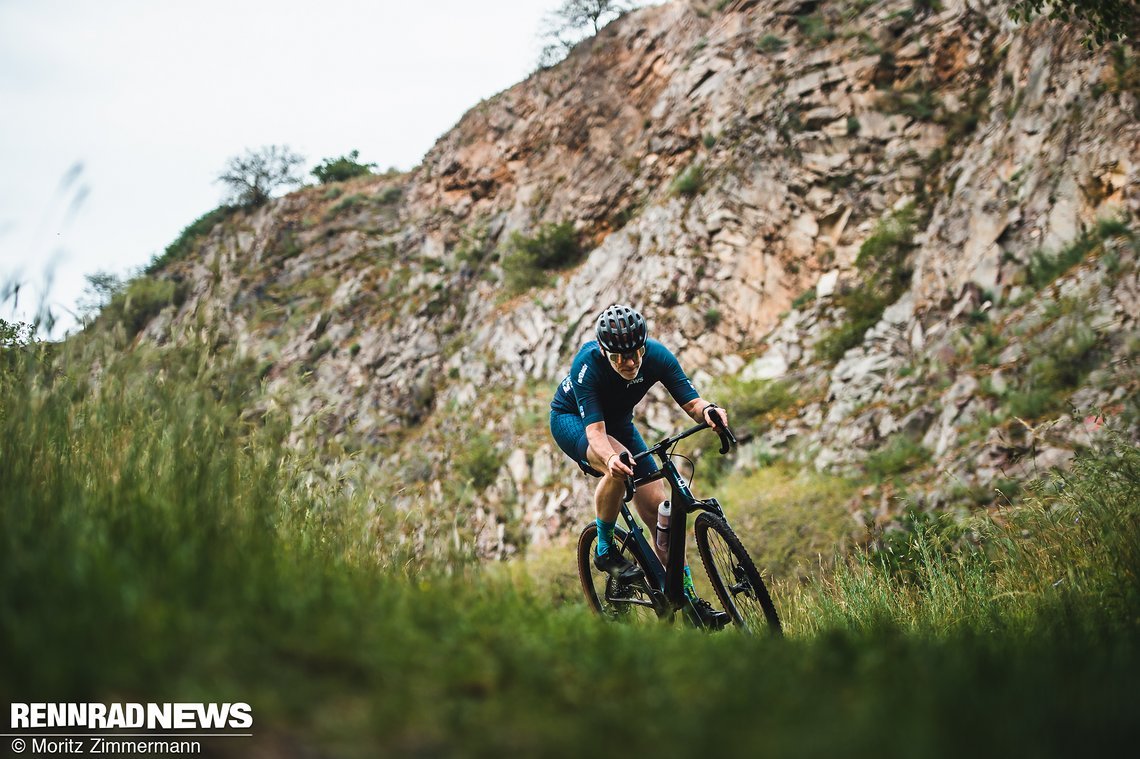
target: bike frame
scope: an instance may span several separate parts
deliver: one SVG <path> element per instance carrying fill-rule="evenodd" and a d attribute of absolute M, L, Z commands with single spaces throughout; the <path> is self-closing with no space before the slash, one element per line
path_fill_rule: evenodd
<path fill-rule="evenodd" d="M 702 423 L 661 442 L 631 458 L 628 454 L 622 454 L 628 465 L 650 456 L 657 455 L 661 462 L 661 469 L 647 476 L 626 481 L 626 492 L 620 512 L 628 528 L 626 543 L 634 542 L 630 549 L 639 553 L 649 571 L 647 579 L 656 606 L 673 611 L 691 606 L 683 588 L 684 557 L 689 514 L 703 510 L 723 517 L 723 511 L 716 499 L 700 500 L 694 496 L 667 451 L 677 442 L 710 427 L 707 423 Z M 664 479 L 670 484 L 672 510 L 670 520 L 667 566 L 663 566 L 628 506 L 637 486 Z M 736 440 L 727 427 L 716 430 L 721 437 L 723 454 Z"/>

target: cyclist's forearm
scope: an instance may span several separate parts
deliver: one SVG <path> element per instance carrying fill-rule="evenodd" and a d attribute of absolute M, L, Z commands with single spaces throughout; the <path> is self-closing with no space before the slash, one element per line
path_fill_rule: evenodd
<path fill-rule="evenodd" d="M 586 426 L 586 434 L 589 447 L 601 462 L 608 462 L 610 458 L 618 453 L 613 447 L 610 441 L 604 422 L 597 422 Z"/>
<path fill-rule="evenodd" d="M 705 421 L 703 414 L 705 408 L 714 404 L 699 397 L 690 401 L 682 406 L 682 410 L 696 422 L 701 423 Z"/>

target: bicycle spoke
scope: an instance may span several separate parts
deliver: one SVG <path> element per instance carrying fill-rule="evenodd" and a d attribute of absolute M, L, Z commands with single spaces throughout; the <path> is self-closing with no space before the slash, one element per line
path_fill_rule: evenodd
<path fill-rule="evenodd" d="M 742 567 L 723 538 L 716 531 L 709 531 L 709 545 L 715 569 L 723 581 L 726 589 L 730 595 L 730 602 L 735 608 L 736 614 L 743 622 L 745 627 L 751 630 L 759 630 L 767 624 L 763 609 L 757 596 Z"/>

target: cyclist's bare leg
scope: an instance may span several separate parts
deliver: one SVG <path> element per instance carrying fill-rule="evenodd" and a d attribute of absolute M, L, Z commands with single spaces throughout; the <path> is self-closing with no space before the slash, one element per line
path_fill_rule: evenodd
<path fill-rule="evenodd" d="M 635 493 L 633 501 L 637 508 L 639 516 L 647 528 L 647 536 L 663 565 L 667 564 L 667 552 L 662 550 L 656 545 L 655 536 L 658 506 L 666 497 L 666 487 L 663 479 L 640 486 Z"/>
<path fill-rule="evenodd" d="M 625 490 L 625 483 L 623 479 L 613 477 L 606 465 L 595 453 L 592 447 L 587 452 L 587 460 L 594 469 L 605 474 L 599 480 L 595 493 L 595 508 L 597 517 L 606 522 L 615 522 L 619 513 Z M 629 450 L 613 437 L 609 435 L 609 441 L 614 450 L 619 453 L 625 452 Z"/>
<path fill-rule="evenodd" d="M 588 461 L 595 469 L 607 473 L 599 480 L 595 493 L 595 503 L 596 515 L 604 521 L 613 522 L 617 520 L 625 490 L 625 480 L 612 477 L 605 465 L 590 448 L 587 452 Z M 643 523 L 647 527 L 648 537 L 663 564 L 666 560 L 666 553 L 657 548 L 654 538 L 657 521 L 657 507 L 666 497 L 665 481 L 659 480 L 639 487 L 634 496 L 633 502 Z M 627 448 L 610 435 L 609 441 L 616 452 L 628 452 Z"/>

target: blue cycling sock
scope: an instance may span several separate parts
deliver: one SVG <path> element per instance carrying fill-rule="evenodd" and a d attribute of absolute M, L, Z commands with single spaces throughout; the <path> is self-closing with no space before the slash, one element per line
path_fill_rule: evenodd
<path fill-rule="evenodd" d="M 600 518 L 596 518 L 597 532 L 597 555 L 600 556 L 607 553 L 612 543 L 616 521 L 612 522 L 605 522 Z"/>
<path fill-rule="evenodd" d="M 693 584 L 691 570 L 689 565 L 685 565 L 683 578 L 682 582 L 684 591 L 687 597 L 691 600 L 696 598 L 695 588 Z"/>

